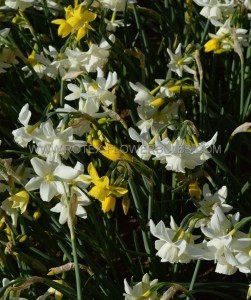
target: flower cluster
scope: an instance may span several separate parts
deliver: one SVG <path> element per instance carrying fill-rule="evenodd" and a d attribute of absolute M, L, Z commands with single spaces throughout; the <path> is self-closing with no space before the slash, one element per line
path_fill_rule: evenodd
<path fill-rule="evenodd" d="M 162 262 L 181 263 L 187 263 L 193 260 L 213 260 L 217 263 L 215 272 L 228 275 L 234 274 L 238 270 L 244 273 L 249 273 L 251 269 L 250 259 L 247 257 L 250 250 L 251 240 L 248 234 L 238 229 L 245 224 L 246 219 L 240 220 L 240 213 L 230 214 L 225 214 L 233 208 L 230 205 L 226 204 L 227 190 L 225 186 L 212 195 L 207 184 L 203 188 L 203 199 L 196 203 L 202 213 L 201 215 L 195 215 L 190 220 L 186 227 L 178 227 L 171 216 L 170 228 L 166 228 L 162 220 L 156 225 L 150 219 L 150 229 L 152 234 L 159 239 L 155 243 L 155 248 L 159 251 L 155 254 L 160 257 Z M 190 229 L 195 226 L 201 228 L 201 236 L 193 236 Z M 200 242 L 195 242 L 197 240 Z"/>
<path fill-rule="evenodd" d="M 200 6 L 203 7 L 200 13 L 203 17 L 207 18 L 216 28 L 219 27 L 219 28 L 215 34 L 209 34 L 211 39 L 204 45 L 206 52 L 214 51 L 214 53 L 219 54 L 224 52 L 233 50 L 238 53 L 239 51 L 239 47 L 248 46 L 247 38 L 248 36 L 247 34 L 248 30 L 238 27 L 231 21 L 237 9 L 236 1 L 226 1 L 212 0 L 208 1 L 194 0 L 195 3 Z M 243 4 L 249 9 L 250 9 L 246 0 Z"/>
<path fill-rule="evenodd" d="M 180 11 L 186 10 L 183 36 L 175 35 L 175 41 L 163 35 L 161 42 L 150 37 L 157 49 L 150 55 L 151 48 L 142 24 L 141 13 L 146 25 L 157 22 L 154 34 L 172 28 L 159 8 L 167 10 L 169 1 L 161 1 L 150 8 L 149 3 L 144 7 L 137 5 L 137 1 L 116 0 L 80 1 L 7 0 L 0 3 L 0 71 L 5 88 L 0 88 L 0 97 L 18 105 L 14 110 L 18 124 L 0 142 L 0 207 L 0 271 L 4 273 L 3 287 L 0 291 L 0 298 L 19 299 L 33 283 L 43 283 L 51 287 L 35 295 L 40 300 L 55 295 L 55 299 L 67 298 L 82 300 L 84 294 L 88 298 L 103 297 L 118 299 L 122 291 L 114 292 L 117 282 L 129 274 L 144 276 L 141 282 L 130 284 L 124 279 L 124 300 L 171 298 L 178 290 L 190 297 L 193 281 L 188 291 L 184 286 L 152 280 L 146 271 L 154 278 L 156 273 L 151 265 L 157 263 L 180 264 L 206 260 L 216 264 L 215 272 L 231 276 L 237 271 L 247 274 L 251 273 L 251 236 L 247 226 L 251 219 L 244 210 L 239 212 L 234 206 L 235 202 L 227 199 L 228 190 L 237 193 L 226 178 L 218 174 L 229 172 L 231 179 L 235 178 L 228 167 L 226 158 L 231 138 L 226 145 L 222 164 L 214 155 L 215 148 L 227 131 L 217 127 L 217 113 L 223 116 L 227 105 L 221 107 L 223 93 L 228 85 L 235 96 L 234 77 L 241 88 L 239 122 L 244 120 L 250 110 L 250 94 L 244 94 L 244 85 L 249 82 L 250 68 L 244 65 L 244 47 L 250 47 L 250 39 L 244 26 L 250 17 L 251 2 L 242 0 L 189 0 L 181 2 Z M 216 97 L 211 89 L 210 75 L 202 68 L 211 64 L 209 52 L 230 54 L 241 60 L 241 79 L 236 61 L 224 67 L 231 72 L 229 85 L 222 79 L 217 83 L 220 97 Z M 191 24 L 195 13 L 207 20 L 203 33 L 196 28 L 202 24 Z M 9 76 L 17 76 L 17 89 L 24 87 L 19 100 L 12 84 L 4 81 Z M 44 274 L 53 260 L 58 265 L 46 275 L 57 275 L 57 280 L 49 281 Z M 250 186 L 248 181 L 243 185 L 236 179 L 239 195 L 245 193 Z M 3 255 L 9 255 L 20 270 L 5 278 L 14 267 Z M 66 273 L 75 270 L 77 293 L 72 280 Z M 204 125 L 209 117 L 216 121 L 213 127 Z M 250 123 L 245 123 L 238 127 L 250 132 Z M 56 243 L 49 250 L 43 244 L 48 241 Z M 116 275 L 117 263 L 120 270 L 128 267 L 123 274 Z M 43 16 L 44 25 L 35 20 L 36 15 Z M 41 273 L 43 277 L 35 276 L 34 270 Z M 226 118 L 232 125 L 232 119 L 228 114 Z M 37 230 L 42 232 L 41 239 L 36 234 Z M 9 151 L 8 146 L 13 144 L 14 150 Z M 153 243 L 152 235 L 156 238 L 154 251 Z M 176 218 L 182 220 L 178 226 Z M 205 43 L 207 33 L 210 39 Z M 175 13 L 169 21 L 174 21 Z M 211 184 L 216 192 L 211 192 Z"/>

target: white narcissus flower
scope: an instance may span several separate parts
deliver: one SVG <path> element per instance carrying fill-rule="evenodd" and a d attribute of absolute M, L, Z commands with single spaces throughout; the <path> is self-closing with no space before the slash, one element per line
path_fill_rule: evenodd
<path fill-rule="evenodd" d="M 58 74 L 62 77 L 65 75 L 66 71 L 65 72 L 65 67 L 68 66 L 69 62 L 66 57 L 65 54 L 66 53 L 58 53 L 58 51 L 53 46 L 49 45 L 48 48 L 43 48 L 43 51 L 46 55 L 46 57 L 49 57 L 51 62 L 50 61 L 49 65 L 46 63 L 47 67 L 45 71 L 45 74 L 50 77 L 55 79 Z M 45 61 L 47 62 L 48 60 Z"/>
<path fill-rule="evenodd" d="M 56 111 L 59 113 L 80 112 L 88 115 L 92 118 L 102 118 L 106 116 L 107 116 L 107 112 L 102 112 L 98 113 L 99 109 L 99 108 L 98 104 L 94 102 L 90 99 L 84 100 L 80 99 L 79 102 L 78 109 L 76 109 L 67 104 L 64 105 L 64 108 L 58 108 Z M 72 125 L 72 130 L 73 134 L 78 136 L 80 137 L 85 133 L 90 131 L 91 129 L 91 120 L 87 120 L 87 118 L 75 118 L 74 122 Z"/>
<path fill-rule="evenodd" d="M 148 104 L 153 100 L 156 98 L 150 93 L 150 90 L 140 83 L 138 82 L 135 84 L 134 84 L 131 82 L 129 82 L 130 87 L 137 93 L 134 99 L 135 102 L 141 105 L 146 102 Z"/>
<path fill-rule="evenodd" d="M 106 29 L 109 33 L 109 31 L 111 32 L 115 32 L 118 26 L 119 27 L 123 27 L 125 26 L 123 18 L 122 20 L 111 20 L 105 19 L 105 22 L 107 25 Z M 129 24 L 126 26 L 130 26 Z"/>
<path fill-rule="evenodd" d="M 86 206 L 91 204 L 90 200 L 86 194 L 79 188 L 73 186 L 71 189 L 71 196 L 76 193 L 78 204 L 76 212 L 76 216 L 85 219 L 87 218 L 87 213 L 84 207 L 82 206 Z M 69 201 L 66 194 L 63 194 L 59 203 L 58 203 L 52 208 L 51 209 L 52 212 L 60 213 L 59 221 L 60 225 L 66 223 L 69 217 Z"/>
<path fill-rule="evenodd" d="M 42 200 L 48 202 L 55 196 L 59 194 L 59 190 L 61 189 L 63 182 L 65 183 L 70 182 L 78 177 L 79 171 L 75 169 L 65 165 L 52 162 L 47 162 L 35 157 L 31 159 L 31 163 L 33 168 L 35 172 L 38 176 L 31 178 L 27 184 L 25 185 L 25 189 L 29 191 L 33 191 L 39 189 L 40 189 L 40 195 Z"/>
<path fill-rule="evenodd" d="M 105 40 L 104 39 L 100 42 L 99 46 L 95 44 L 92 44 L 90 48 L 86 53 L 85 51 L 85 57 L 83 61 L 82 62 L 87 72 L 96 72 L 97 68 L 101 68 L 107 63 L 109 55 L 109 50 L 111 47 L 109 43 Z M 115 41 L 115 37 L 112 33 L 108 38 L 113 44 Z"/>
<path fill-rule="evenodd" d="M 150 128 L 153 135 L 158 134 L 158 130 L 160 130 L 163 126 L 167 124 L 170 119 L 176 118 L 178 109 L 181 103 L 181 100 L 175 101 L 164 101 L 173 94 L 168 89 L 169 84 L 162 85 L 164 81 L 166 82 L 171 75 L 171 71 L 169 71 L 165 80 L 159 79 L 154 80 L 159 84 L 155 89 L 151 91 L 139 82 L 135 84 L 129 82 L 130 87 L 136 92 L 134 100 L 139 105 L 137 108 L 138 115 L 141 120 L 136 124 L 141 131 L 146 129 L 149 130 Z M 156 105 L 156 101 L 159 102 L 160 100 L 160 104 Z"/>
<path fill-rule="evenodd" d="M 201 11 L 200 12 L 201 15 L 210 20 L 211 23 L 215 26 L 221 26 L 222 24 L 223 18 L 228 16 L 234 12 L 234 9 L 236 5 L 234 0 L 229 1 L 209 0 L 193 0 L 196 4 L 203 7 Z"/>
<path fill-rule="evenodd" d="M 207 149 L 215 144 L 217 137 L 217 133 L 215 133 L 211 140 L 207 142 L 202 142 L 197 145 L 199 146 L 193 145 L 188 145 L 185 141 L 180 139 L 180 137 L 177 138 L 173 144 L 170 139 L 166 138 L 162 141 L 157 137 L 155 144 L 155 149 L 150 152 L 156 157 L 152 160 L 160 160 L 161 163 L 166 164 L 166 169 L 177 172 L 185 173 L 185 169 L 193 169 L 197 166 L 202 164 L 211 157 L 210 153 Z"/>
<path fill-rule="evenodd" d="M 171 80 L 167 83 L 165 85 L 161 86 L 164 82 L 166 82 L 166 81 L 168 78 L 171 79 L 171 72 L 169 69 L 168 74 L 166 79 L 155 79 L 155 81 L 160 87 L 160 93 L 162 97 L 171 97 L 175 94 L 168 89 L 170 88 L 168 87 L 173 86 L 173 82 Z"/>
<path fill-rule="evenodd" d="M 85 141 L 78 140 L 74 138 L 73 133 L 73 128 L 69 127 L 62 131 L 59 129 L 54 129 L 51 119 L 41 124 L 39 133 L 35 134 L 33 138 L 37 145 L 36 151 L 40 156 L 46 157 L 47 161 L 61 162 L 61 157 L 68 159 L 70 152 L 79 153 L 82 147 L 86 145 Z"/>
<path fill-rule="evenodd" d="M 62 69 L 65 70 L 62 72 L 61 70 L 62 76 L 64 73 L 64 77 L 67 78 L 67 76 L 69 76 L 73 79 L 85 71 L 84 67 L 82 63 L 82 62 L 85 58 L 85 52 L 80 51 L 77 47 L 73 50 L 69 48 L 66 48 L 65 53 L 65 59 L 57 61 L 57 64 L 60 64 Z M 76 75 L 74 78 L 73 74 L 77 74 Z"/>
<path fill-rule="evenodd" d="M 110 106 L 114 101 L 116 97 L 109 89 L 110 89 L 116 85 L 118 81 L 116 72 L 109 72 L 106 80 L 104 77 L 103 71 L 99 68 L 97 68 L 97 77 L 96 81 L 93 81 L 89 83 L 84 83 L 86 92 L 82 94 L 82 96 L 87 99 L 91 99 L 99 108 L 100 104 L 102 104 L 106 107 Z"/>
<path fill-rule="evenodd" d="M 231 227 L 231 221 L 226 217 L 221 208 L 217 206 L 211 219 L 211 220 L 206 227 L 201 227 L 202 232 L 209 240 L 206 244 L 208 249 L 211 254 L 212 259 L 214 259 L 217 263 L 215 272 L 223 274 L 230 275 L 236 273 L 237 269 L 238 262 L 234 255 L 234 247 L 232 246 L 235 241 L 236 244 L 236 238 L 229 234 L 228 234 Z"/>
<path fill-rule="evenodd" d="M 139 157 L 144 160 L 149 160 L 151 156 L 149 143 L 151 139 L 151 137 L 146 127 L 141 130 L 140 134 L 137 133 L 133 128 L 129 128 L 128 131 L 130 138 L 142 144 L 137 150 L 136 152 Z"/>
<path fill-rule="evenodd" d="M 21 146 L 22 147 L 26 147 L 28 143 L 32 140 L 33 136 L 33 134 L 36 134 L 37 132 L 37 128 L 34 128 L 34 130 L 32 130 L 32 126 L 28 125 L 31 115 L 31 113 L 29 109 L 29 105 L 27 102 L 22 108 L 19 114 L 18 121 L 24 126 L 12 131 L 12 133 L 14 137 L 15 142 Z"/>
<path fill-rule="evenodd" d="M 27 128 L 23 127 L 21 127 L 17 129 L 12 131 L 12 134 L 16 143 L 23 148 L 28 146 L 26 145 L 32 140 L 32 136 L 31 135 L 27 133 Z"/>
<path fill-rule="evenodd" d="M 233 247 L 237 253 L 236 253 L 235 257 L 238 263 L 236 266 L 240 272 L 248 274 L 250 274 L 251 270 L 251 254 L 250 256 L 251 250 L 251 238 L 239 238 L 237 241 L 238 243 L 235 248 L 234 244 Z"/>
<path fill-rule="evenodd" d="M 181 52 L 181 42 L 177 47 L 174 54 L 168 47 L 167 50 L 171 60 L 169 64 L 168 65 L 169 70 L 173 71 L 174 72 L 180 77 L 182 77 L 183 71 L 194 75 L 195 73 L 196 75 L 196 71 L 187 66 L 192 62 L 193 62 L 194 58 L 190 56 L 184 58 Z"/>
<path fill-rule="evenodd" d="M 67 95 L 65 98 L 65 100 L 70 101 L 80 99 L 82 95 L 82 88 L 78 86 L 75 84 L 69 83 L 67 86 L 67 87 L 72 93 Z"/>
<path fill-rule="evenodd" d="M 235 28 L 231 27 L 231 24 L 230 19 L 227 19 L 224 24 L 220 27 L 218 31 L 214 34 L 209 33 L 209 36 L 213 39 L 219 40 L 221 44 L 220 43 L 220 48 L 228 50 L 234 49 L 236 48 L 234 35 L 240 45 L 241 46 L 248 46 L 247 34 L 248 30 L 240 28 Z"/>
<path fill-rule="evenodd" d="M 220 206 L 223 212 L 226 213 L 230 211 L 233 207 L 225 203 L 226 202 L 227 194 L 227 187 L 225 186 L 222 187 L 216 192 L 212 195 L 212 194 L 207 183 L 203 187 L 203 200 L 198 202 L 198 203 L 201 207 L 204 213 L 206 213 L 208 216 L 213 214 L 216 207 Z"/>
<path fill-rule="evenodd" d="M 157 291 L 151 293 L 150 291 L 149 293 L 150 288 L 154 287 L 158 282 L 158 279 L 155 279 L 151 281 L 149 275 L 146 273 L 143 277 L 141 282 L 138 283 L 132 287 L 129 285 L 126 279 L 124 279 L 124 284 L 125 292 L 127 293 L 122 294 L 125 296 L 125 300 L 134 300 L 138 299 L 153 300 L 157 298 Z M 145 293 L 145 297 L 144 295 Z"/>
<path fill-rule="evenodd" d="M 158 135 L 159 130 L 165 126 L 172 119 L 176 118 L 177 116 L 178 108 L 182 102 L 181 103 L 181 99 L 176 101 L 170 101 L 161 109 L 158 108 L 160 107 L 155 107 L 151 106 L 151 103 L 149 104 L 144 103 L 139 106 L 138 105 L 137 111 L 139 116 L 141 120 L 136 124 L 140 130 L 142 130 L 146 127 L 149 131 L 150 128 L 153 135 Z M 169 129 L 172 130 L 171 126 L 168 126 Z"/>
<path fill-rule="evenodd" d="M 51 64 L 55 64 L 59 70 L 63 80 L 69 79 L 73 79 L 83 73 L 90 72 L 96 72 L 98 67 L 102 69 L 105 64 L 107 63 L 109 55 L 109 50 L 111 47 L 107 41 L 103 39 L 99 45 L 95 44 L 92 44 L 88 51 L 84 52 L 76 48 L 73 50 L 69 48 L 66 48 L 65 53 L 65 57 L 63 60 L 55 61 Z M 112 34 L 108 37 L 112 44 L 115 42 L 115 36 Z"/>
<path fill-rule="evenodd" d="M 194 244 L 195 237 L 189 234 L 189 239 L 187 233 L 183 231 L 183 229 L 178 227 L 171 216 L 170 228 L 166 228 L 162 220 L 156 226 L 151 219 L 150 222 L 150 233 L 159 239 L 155 243 L 155 249 L 159 251 L 155 254 L 161 258 L 161 262 L 179 263 L 189 263 L 193 259 L 198 259 L 204 255 L 207 260 L 205 251 L 202 248 L 200 244 Z M 189 242 L 186 241 L 189 240 Z"/>
<path fill-rule="evenodd" d="M 237 230 L 234 234 L 234 237 L 231 244 L 231 248 L 233 253 L 234 253 L 237 264 L 234 266 L 237 267 L 240 272 L 249 274 L 251 271 L 251 239 L 250 235 L 243 232 Z M 234 221 L 235 225 L 237 223 L 235 219 Z"/>
<path fill-rule="evenodd" d="M 23 11 L 27 8 L 32 6 L 34 1 L 35 0 L 6 0 L 5 3 L 5 5 L 13 9 L 18 9 L 22 11 Z"/>
<path fill-rule="evenodd" d="M 51 62 L 48 58 L 47 59 L 41 51 L 41 54 L 35 53 L 34 49 L 32 53 L 29 57 L 28 60 L 30 61 L 31 65 L 36 73 L 41 78 L 45 75 L 54 79 L 56 79 L 56 78 L 58 74 L 60 65 L 55 62 L 56 61 Z M 25 66 L 21 69 L 25 72 L 28 72 L 26 76 L 26 78 L 27 78 L 34 74 L 32 72 L 28 66 Z M 48 54 L 48 56 L 50 55 L 49 51 L 45 49 L 44 48 L 44 52 Z M 54 48 L 51 46 L 49 46 L 49 48 Z"/>

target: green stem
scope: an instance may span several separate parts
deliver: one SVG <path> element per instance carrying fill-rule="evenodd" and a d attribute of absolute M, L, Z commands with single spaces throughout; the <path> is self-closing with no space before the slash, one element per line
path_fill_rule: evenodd
<path fill-rule="evenodd" d="M 60 107 L 63 107 L 64 105 L 64 93 L 65 87 L 64 82 L 65 81 L 61 80 L 60 93 Z M 52 103 L 53 104 L 55 105 L 55 103 Z M 53 102 L 53 100 L 51 101 Z"/>
<path fill-rule="evenodd" d="M 206 112 L 206 104 L 203 98 L 203 70 L 200 58 L 200 55 L 198 50 L 196 50 L 194 55 L 196 62 L 198 70 L 199 76 L 200 88 L 199 93 L 199 101 L 200 107 L 199 105 L 200 115 L 200 128 L 203 133 L 204 129 L 205 120 Z"/>
<path fill-rule="evenodd" d="M 204 29 L 203 35 L 201 39 L 201 45 L 203 45 L 205 41 L 208 30 L 209 24 L 210 24 L 210 20 L 208 18 L 206 25 Z"/>
<path fill-rule="evenodd" d="M 25 264 L 25 262 L 24 262 L 20 259 L 20 255 L 16 255 L 17 263 L 20 276 L 25 276 L 26 274 L 25 269 L 26 271 L 27 267 Z M 15 241 L 15 236 L 12 230 L 11 229 L 11 233 L 10 231 L 12 240 L 14 246 L 17 246 L 16 239 Z"/>
<path fill-rule="evenodd" d="M 134 229 L 133 232 L 133 237 L 135 248 L 136 251 L 139 252 L 140 252 L 140 249 L 138 241 L 136 232 L 135 231 Z M 144 273 L 144 269 L 142 263 L 142 259 L 139 255 L 138 258 L 137 256 L 139 264 L 142 274 Z"/>
<path fill-rule="evenodd" d="M 244 115 L 243 106 L 244 108 L 244 67 L 245 67 L 243 62 L 241 62 L 241 84 L 240 99 L 240 118 L 242 122 Z"/>
<path fill-rule="evenodd" d="M 201 260 L 197 260 L 196 264 L 192 278 L 191 283 L 190 281 L 189 291 L 192 291 L 197 277 L 201 262 Z M 189 300 L 189 297 L 187 297 L 186 300 Z"/>
<path fill-rule="evenodd" d="M 77 250 L 75 236 L 75 234 L 71 236 L 71 241 L 72 245 L 73 255 L 75 269 L 75 273 L 77 289 L 77 298 L 78 300 L 82 300 L 81 287 L 80 272 L 78 263 Z"/>
<path fill-rule="evenodd" d="M 132 195 L 137 213 L 139 218 L 140 226 L 141 226 L 143 239 L 145 250 L 147 254 L 150 254 L 151 251 L 150 250 L 149 240 L 146 228 L 146 221 L 144 213 L 140 200 L 135 184 L 133 180 L 134 179 L 129 179 L 129 184 Z"/>
<path fill-rule="evenodd" d="M 148 59 L 148 62 L 146 62 L 146 66 L 145 71 L 147 77 L 149 77 L 150 74 L 153 74 L 153 68 L 151 64 L 150 62 L 149 64 L 150 54 L 150 50 L 146 35 L 142 25 L 141 20 L 138 14 L 138 12 L 136 8 L 135 4 L 133 4 L 133 10 L 136 22 L 137 28 L 141 35 L 144 48 L 146 54 Z M 148 69 L 149 66 L 149 71 Z"/>
<path fill-rule="evenodd" d="M 145 185 L 149 192 L 148 199 L 148 219 L 149 221 L 152 217 L 153 205 L 153 186 L 151 182 L 146 182 L 148 181 L 144 178 Z"/>
<path fill-rule="evenodd" d="M 54 36 L 52 29 L 50 25 L 51 23 L 50 24 L 51 20 L 50 13 L 47 5 L 47 1 L 45 0 L 43 0 L 44 10 L 44 11 L 46 18 L 46 24 L 49 28 L 49 31 L 51 39 L 54 40 L 55 37 Z"/>

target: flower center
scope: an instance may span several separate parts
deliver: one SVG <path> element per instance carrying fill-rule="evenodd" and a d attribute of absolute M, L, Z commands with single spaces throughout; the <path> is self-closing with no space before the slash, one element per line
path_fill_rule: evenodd
<path fill-rule="evenodd" d="M 53 181 L 53 175 L 51 174 L 49 174 L 45 176 L 45 180 L 48 181 Z"/>

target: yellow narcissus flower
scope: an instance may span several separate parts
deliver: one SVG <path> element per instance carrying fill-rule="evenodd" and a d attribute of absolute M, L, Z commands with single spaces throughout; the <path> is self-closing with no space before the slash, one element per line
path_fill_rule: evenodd
<path fill-rule="evenodd" d="M 61 38 L 65 38 L 67 36 L 76 30 L 77 34 L 76 40 L 78 41 L 86 35 L 88 29 L 93 30 L 94 32 L 94 30 L 88 23 L 93 21 L 95 20 L 97 16 L 96 14 L 84 9 L 84 6 L 80 4 L 73 8 L 71 5 L 66 8 L 65 9 L 65 19 L 57 19 L 52 21 L 53 24 L 59 25 L 58 31 L 58 35 L 63 37 Z"/>
<path fill-rule="evenodd" d="M 58 34 L 60 37 L 61 35 L 63 39 L 64 38 L 69 35 L 72 31 L 72 26 L 69 25 L 71 24 L 68 24 L 66 20 L 62 19 L 57 19 L 51 22 L 54 24 L 59 25 L 60 25 L 58 29 Z"/>
<path fill-rule="evenodd" d="M 209 40 L 204 46 L 205 50 L 203 51 L 208 52 L 209 52 L 213 51 L 218 50 L 220 46 L 220 42 L 219 39 L 213 38 Z"/>
<path fill-rule="evenodd" d="M 94 163 L 90 163 L 88 167 L 88 173 L 89 173 L 91 177 L 92 178 L 87 180 L 91 181 L 94 185 L 94 187 L 89 191 L 89 195 L 90 195 L 98 200 L 102 203 L 102 209 L 104 213 L 115 210 L 116 198 L 121 197 L 128 193 L 128 190 L 124 188 L 118 186 L 110 185 L 108 176 L 104 176 L 100 177 L 99 176 L 93 164 Z M 124 201 L 123 204 L 123 208 L 125 215 L 128 211 L 129 205 L 129 201 Z M 84 178 L 85 181 L 88 178 Z"/>
<path fill-rule="evenodd" d="M 8 198 L 10 200 L 8 201 L 13 201 L 12 208 L 20 208 L 21 212 L 22 215 L 26 210 L 29 200 L 29 193 L 27 191 L 23 190 Z"/>

